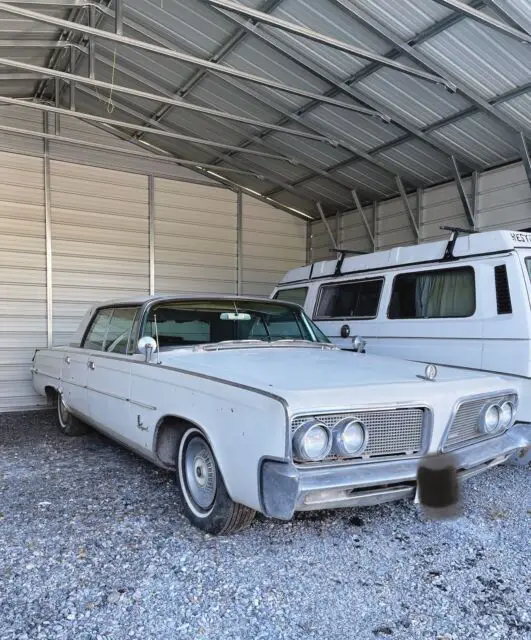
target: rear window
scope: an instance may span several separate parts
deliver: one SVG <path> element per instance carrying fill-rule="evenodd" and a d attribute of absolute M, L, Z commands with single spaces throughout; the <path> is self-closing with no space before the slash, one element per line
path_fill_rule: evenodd
<path fill-rule="evenodd" d="M 281 289 L 275 294 L 274 299 L 290 302 L 297 304 L 303 307 L 305 303 L 308 291 L 308 287 L 299 287 L 295 288 Z"/>
<path fill-rule="evenodd" d="M 462 267 L 458 268 L 401 274 L 395 277 L 388 314 L 389 319 L 415 319 L 468 317 L 474 315 L 476 304 L 474 271 L 472 267 Z"/>
<path fill-rule="evenodd" d="M 377 316 L 383 283 L 383 279 L 373 279 L 360 281 L 346 282 L 321 286 L 319 299 L 315 319 L 347 319 L 352 318 L 369 319 Z"/>

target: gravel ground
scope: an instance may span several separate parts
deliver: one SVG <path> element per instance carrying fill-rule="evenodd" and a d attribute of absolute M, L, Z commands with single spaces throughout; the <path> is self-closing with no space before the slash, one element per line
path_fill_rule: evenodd
<path fill-rule="evenodd" d="M 64 438 L 55 428 L 52 414 L 40 412 L 0 416 L 0 638 L 23 640 L 216 639 L 407 639 L 438 640 L 531 638 L 530 577 L 531 474 L 528 468 L 502 467 L 467 482 L 463 491 L 464 513 L 457 521 L 425 522 L 410 502 L 353 510 L 321 512 L 298 516 L 289 524 L 258 519 L 250 529 L 230 537 L 210 538 L 191 527 L 181 514 L 175 495 L 173 475 L 158 469 L 95 433 L 79 439 Z"/>

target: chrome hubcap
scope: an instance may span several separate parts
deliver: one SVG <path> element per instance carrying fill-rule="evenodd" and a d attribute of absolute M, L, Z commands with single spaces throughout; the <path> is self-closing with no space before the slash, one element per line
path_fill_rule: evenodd
<path fill-rule="evenodd" d="M 212 504 L 214 500 L 216 492 L 216 477 L 215 462 L 211 451 L 207 444 L 199 437 L 193 437 L 190 441 L 186 449 L 184 465 L 186 484 L 190 494 L 197 506 L 206 511 Z"/>

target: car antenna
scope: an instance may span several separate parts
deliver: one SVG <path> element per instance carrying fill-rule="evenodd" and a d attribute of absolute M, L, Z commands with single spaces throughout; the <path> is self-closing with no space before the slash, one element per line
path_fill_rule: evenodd
<path fill-rule="evenodd" d="M 154 314 L 155 332 L 157 347 L 157 364 L 160 364 L 159 354 L 160 352 L 160 347 L 158 329 L 157 316 L 155 312 Z"/>
<path fill-rule="evenodd" d="M 451 235 L 446 247 L 445 252 L 442 259 L 443 261 L 450 260 L 456 259 L 453 252 L 455 247 L 456 242 L 460 234 L 464 235 L 468 235 L 479 232 L 475 229 L 466 229 L 458 227 L 446 226 L 440 226 L 440 230 L 450 231 Z"/>
<path fill-rule="evenodd" d="M 368 252 L 348 249 L 343 249 L 337 246 L 336 242 L 324 213 L 321 203 L 317 201 L 317 207 L 322 221 L 332 242 L 332 247 L 331 252 L 340 254 L 336 264 L 334 275 L 336 276 L 341 275 L 341 270 L 344 259 L 348 255 L 363 255 Z"/>

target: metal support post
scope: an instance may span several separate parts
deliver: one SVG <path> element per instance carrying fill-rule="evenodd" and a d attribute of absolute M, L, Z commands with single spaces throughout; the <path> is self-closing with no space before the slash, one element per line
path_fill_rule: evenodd
<path fill-rule="evenodd" d="M 520 143 L 522 158 L 522 160 L 530 186 L 531 188 L 531 161 L 529 148 L 525 137 L 523 131 L 520 134 Z"/>
<path fill-rule="evenodd" d="M 361 218 L 372 245 L 372 250 L 375 251 L 375 237 L 365 214 L 357 193 L 355 189 L 353 189 L 352 194 L 356 207 L 357 211 Z"/>
<path fill-rule="evenodd" d="M 422 239 L 421 237 L 422 233 L 423 223 L 423 205 L 424 191 L 422 188 L 418 188 L 416 194 L 417 225 L 418 223 L 419 234 L 417 237 L 417 243 L 421 243 Z"/>
<path fill-rule="evenodd" d="M 236 294 L 241 295 L 243 288 L 243 195 L 241 190 L 237 190 L 237 197 L 237 250 L 236 261 L 237 270 Z"/>
<path fill-rule="evenodd" d="M 115 0 L 115 33 L 118 35 L 122 35 L 123 31 L 123 0 Z"/>
<path fill-rule="evenodd" d="M 55 107 L 60 110 L 61 96 L 61 78 L 55 78 L 54 83 L 55 103 Z M 55 126 L 54 131 L 55 135 L 60 136 L 60 112 L 56 110 L 55 115 Z M 46 113 L 42 114 L 47 117 Z"/>
<path fill-rule="evenodd" d="M 154 177 L 151 173 L 148 177 L 148 218 L 149 240 L 149 295 L 154 295 L 155 291 L 155 190 Z"/>
<path fill-rule="evenodd" d="M 95 55 L 96 45 L 94 36 L 89 36 L 88 45 L 88 61 L 89 77 L 93 79 L 95 78 Z M 96 17 L 95 8 L 92 4 L 89 7 L 89 26 L 94 29 L 96 22 Z"/>
<path fill-rule="evenodd" d="M 72 46 L 70 49 L 70 54 L 69 71 L 72 76 L 70 79 L 70 97 L 69 104 L 70 110 L 75 111 L 75 85 L 74 76 L 75 71 L 76 51 Z M 55 76 L 56 78 L 59 76 Z"/>
<path fill-rule="evenodd" d="M 330 238 L 331 244 L 332 249 L 337 250 L 337 246 L 334 237 L 333 233 L 327 220 L 320 202 L 317 202 L 316 205 L 318 211 L 321 219 Z"/>
<path fill-rule="evenodd" d="M 411 227 L 415 235 L 415 239 L 418 243 L 418 240 L 420 235 L 418 225 L 410 205 L 402 180 L 400 176 L 396 176 L 395 180 L 408 216 L 410 221 Z"/>
<path fill-rule="evenodd" d="M 47 338 L 47 346 L 52 348 L 53 342 L 53 289 L 52 266 L 52 239 L 51 235 L 52 231 L 51 216 L 51 182 L 50 169 L 49 146 L 49 139 L 44 137 L 43 142 L 44 202 L 45 234 L 45 254 L 46 276 L 46 316 Z M 43 131 L 46 135 L 49 129 L 48 114 L 43 112 Z"/>
<path fill-rule="evenodd" d="M 459 170 L 455 156 L 451 156 L 453 168 L 454 175 L 458 191 L 462 204 L 466 216 L 471 229 L 475 229 L 475 220 L 473 207 L 471 205 L 465 190 L 464 186 Z"/>

